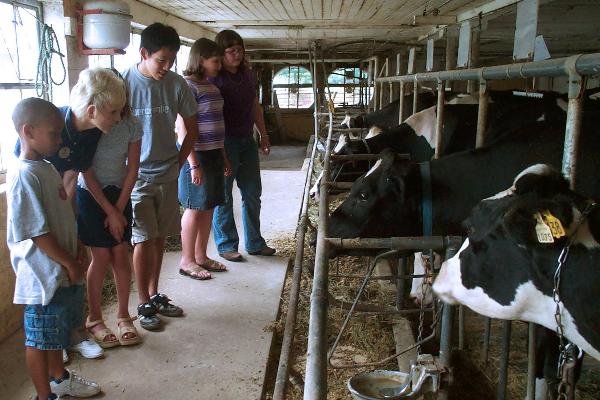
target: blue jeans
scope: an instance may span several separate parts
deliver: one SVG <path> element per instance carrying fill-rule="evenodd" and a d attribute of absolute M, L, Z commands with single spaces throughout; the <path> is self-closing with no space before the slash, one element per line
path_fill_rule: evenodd
<path fill-rule="evenodd" d="M 213 219 L 213 229 L 216 246 L 219 253 L 238 251 L 239 238 L 234 218 L 232 190 L 234 179 L 241 193 L 242 203 L 242 219 L 245 237 L 245 248 L 247 252 L 259 251 L 265 247 L 266 243 L 260 232 L 260 209 L 261 203 L 260 198 L 262 191 L 257 143 L 251 136 L 242 138 L 225 138 L 225 149 L 232 167 L 232 175 L 225 178 L 225 205 L 215 207 Z"/>

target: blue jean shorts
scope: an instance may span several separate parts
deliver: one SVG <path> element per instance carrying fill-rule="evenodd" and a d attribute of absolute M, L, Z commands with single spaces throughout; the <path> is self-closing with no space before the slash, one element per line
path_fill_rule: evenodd
<path fill-rule="evenodd" d="M 61 350 L 70 346 L 71 342 L 71 333 L 76 329 L 83 325 L 84 298 L 84 289 L 83 285 L 72 285 L 68 287 L 59 287 L 48 305 L 26 305 L 24 311 L 25 346 L 32 347 L 41 350 Z"/>
<path fill-rule="evenodd" d="M 204 151 L 196 151 L 196 155 L 202 169 L 202 185 L 196 185 L 192 183 L 189 163 L 186 161 L 180 172 L 178 180 L 178 196 L 179 202 L 184 208 L 196 210 L 209 210 L 224 204 L 225 198 L 224 181 L 224 165 L 222 153 L 222 149 L 216 149 Z"/>

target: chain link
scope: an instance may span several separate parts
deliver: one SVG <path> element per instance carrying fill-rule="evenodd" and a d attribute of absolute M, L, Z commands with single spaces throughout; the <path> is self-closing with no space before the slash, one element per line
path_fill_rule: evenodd
<path fill-rule="evenodd" d="M 419 322 L 418 327 L 417 344 L 422 340 L 424 325 L 424 315 L 425 301 L 429 290 L 431 290 L 430 287 L 431 274 L 433 273 L 432 268 L 431 256 L 422 254 L 421 259 L 423 266 L 424 271 L 424 275 L 422 279 L 421 288 L 422 299 L 420 303 Z M 417 355 L 421 355 L 421 345 L 417 345 Z M 435 315 L 434 313 L 433 321 L 435 321 Z M 435 306 L 433 311 L 435 312 Z"/>
<path fill-rule="evenodd" d="M 561 273 L 569 255 L 570 248 L 575 238 L 575 234 L 584 222 L 586 217 L 597 204 L 593 202 L 588 204 L 579 219 L 567 244 L 560 252 L 557 262 L 558 264 L 553 277 L 553 300 L 555 304 L 555 321 L 557 325 L 556 331 L 559 341 L 559 358 L 557 368 L 557 377 L 561 379 L 558 389 L 558 400 L 567 399 L 567 394 L 570 384 L 568 380 L 568 370 L 574 367 L 575 359 L 571 349 L 572 344 L 566 341 L 564 335 L 564 330 L 560 305 L 560 295 Z"/>

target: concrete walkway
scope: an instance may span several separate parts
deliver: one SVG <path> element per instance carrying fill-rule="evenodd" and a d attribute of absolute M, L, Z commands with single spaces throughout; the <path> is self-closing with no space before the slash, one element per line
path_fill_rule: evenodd
<path fill-rule="evenodd" d="M 109 348 L 104 359 L 87 360 L 74 353 L 69 367 L 100 384 L 104 392 L 96 398 L 119 399 L 257 399 L 261 397 L 266 365 L 273 334 L 263 329 L 276 319 L 288 260 L 281 257 L 245 256 L 247 261 L 242 263 L 226 263 L 231 271 L 224 273 L 214 273 L 211 281 L 196 281 L 178 275 L 179 253 L 165 253 L 161 278 L 161 289 L 186 310 L 183 318 L 164 318 L 164 330 L 150 333 L 138 327 L 144 341 L 140 346 Z M 267 240 L 294 233 L 302 194 L 305 172 L 300 170 L 304 157 L 305 147 L 274 147 L 272 156 L 261 162 L 263 188 L 261 221 L 263 234 Z M 18 332 L 0 345 L 0 399 L 28 399 L 34 392 L 25 368 L 22 332 Z M 104 315 L 110 327 L 116 327 L 116 315 L 114 306 Z M 136 292 L 131 294 L 130 309 L 132 313 L 137 302 Z M 218 259 L 214 245 L 212 238 L 209 242 L 209 253 Z M 238 194 L 235 210 L 240 211 Z M 241 235 L 241 222 L 236 214 Z"/>

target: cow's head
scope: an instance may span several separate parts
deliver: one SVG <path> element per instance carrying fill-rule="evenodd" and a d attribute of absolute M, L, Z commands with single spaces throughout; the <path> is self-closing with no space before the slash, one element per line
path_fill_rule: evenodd
<path fill-rule="evenodd" d="M 362 116 L 354 116 L 354 117 L 347 113 L 346 112 L 344 120 L 340 123 L 340 128 L 362 128 L 363 126 L 363 120 Z"/>
<path fill-rule="evenodd" d="M 569 240 L 573 240 L 568 261 L 563 270 L 561 290 L 561 299 L 564 304 L 563 320 L 572 340 L 576 342 L 578 333 L 585 324 L 577 315 L 581 310 L 581 305 L 576 303 L 576 297 L 586 298 L 585 290 L 590 291 L 589 296 L 600 288 L 600 270 L 594 261 L 600 254 L 600 213 L 596 209 L 580 224 L 582 210 L 586 208 L 588 201 L 570 190 L 568 183 L 559 173 L 549 167 L 543 168 L 536 166 L 533 173 L 526 171 L 518 176 L 512 188 L 492 198 L 484 200 L 475 207 L 466 223 L 469 230 L 468 238 L 455 256 L 444 263 L 433 287 L 436 294 L 444 301 L 452 304 L 461 303 L 481 314 L 494 318 L 532 321 L 553 330 L 557 327 L 554 318 L 555 306 L 552 296 L 553 280 L 559 255 Z M 559 221 L 566 235 L 560 237 L 559 229 L 551 231 L 540 226 L 540 217 L 546 226 L 552 225 L 551 221 Z M 594 321 L 595 328 L 589 328 L 600 340 L 600 327 Z M 589 351 L 591 347 L 580 340 L 578 345 Z M 551 232 L 551 240 L 540 232 Z M 600 317 L 600 312 L 596 312 L 595 321 Z M 591 269 L 592 273 L 588 274 L 586 269 Z"/>
<path fill-rule="evenodd" d="M 414 225 L 419 223 L 419 217 L 410 219 L 409 215 L 417 206 L 413 196 L 407 195 L 410 183 L 405 180 L 410 167 L 409 162 L 396 156 L 391 150 L 383 150 L 380 158 L 370 170 L 353 184 L 350 194 L 340 206 L 332 213 L 329 224 L 329 236 L 346 238 L 363 237 L 381 237 L 404 236 L 414 231 Z"/>

